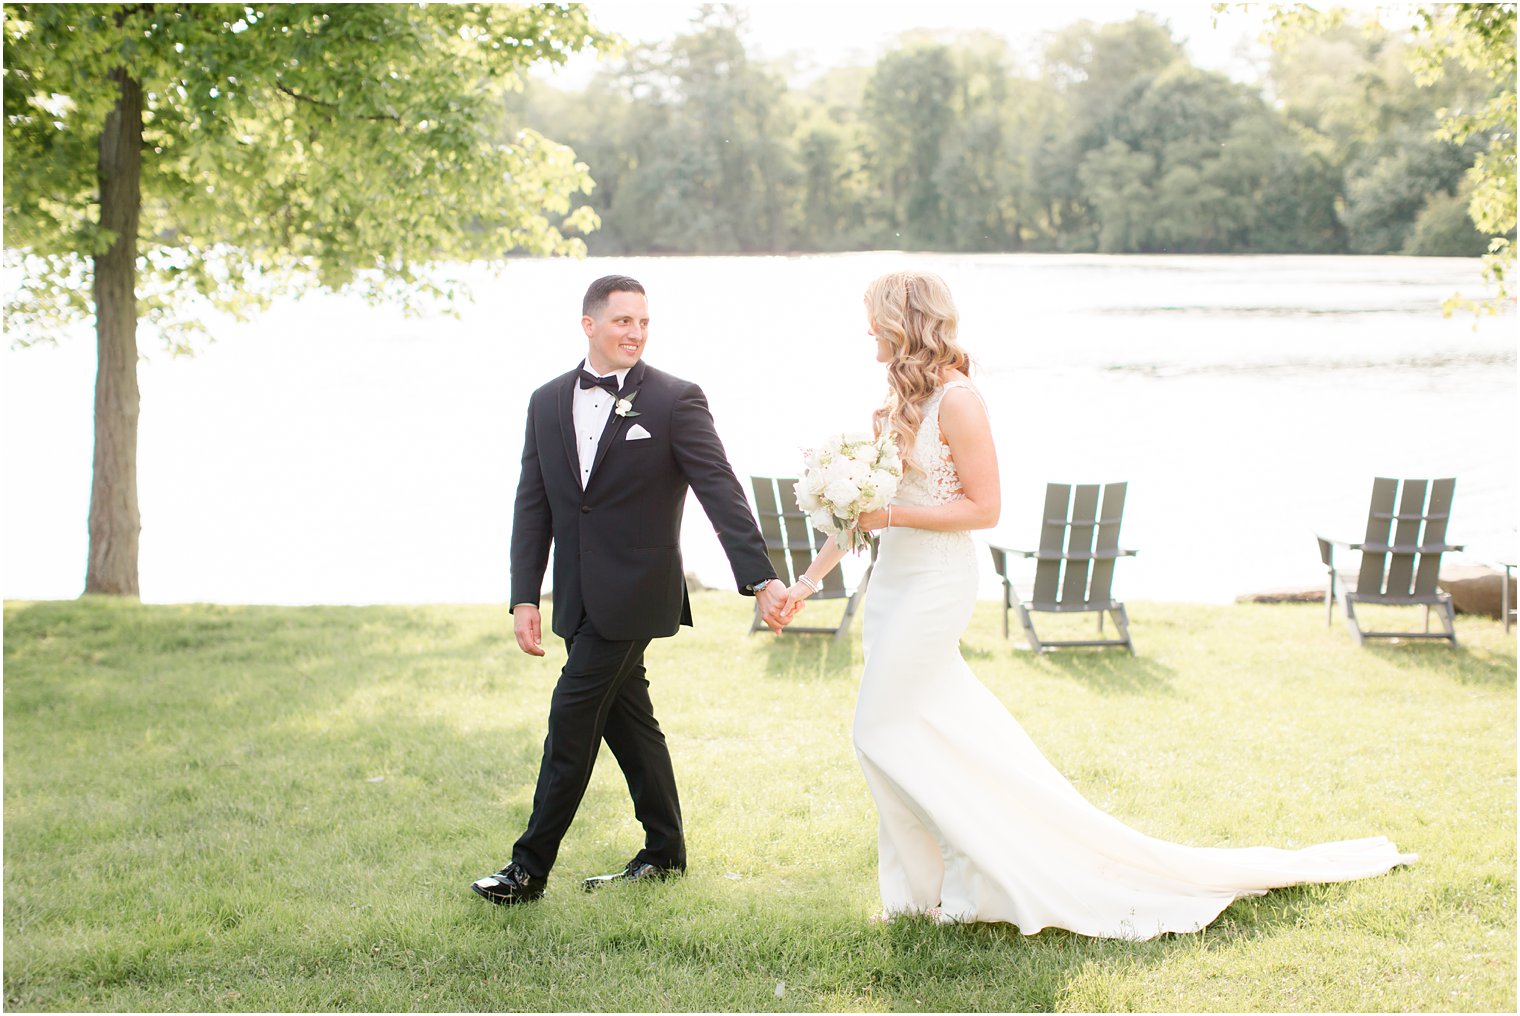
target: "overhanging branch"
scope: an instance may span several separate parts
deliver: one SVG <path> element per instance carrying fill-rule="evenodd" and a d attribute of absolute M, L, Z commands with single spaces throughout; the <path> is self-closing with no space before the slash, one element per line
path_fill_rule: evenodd
<path fill-rule="evenodd" d="M 317 99 L 301 94 L 282 84 L 276 83 L 275 88 L 295 100 L 316 106 L 331 111 L 341 111 L 342 107 L 339 104 Z M 373 121 L 390 121 L 399 124 L 403 121 L 398 115 L 390 114 L 371 114 L 360 118 Z"/>

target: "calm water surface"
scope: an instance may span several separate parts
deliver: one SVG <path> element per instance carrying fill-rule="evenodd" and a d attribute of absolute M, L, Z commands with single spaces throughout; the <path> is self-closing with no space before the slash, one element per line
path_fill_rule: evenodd
<path fill-rule="evenodd" d="M 459 317 L 409 318 L 335 295 L 288 301 L 249 324 L 215 323 L 216 341 L 195 358 L 174 360 L 145 344 L 141 433 L 142 585 L 144 600 L 283 603 L 502 602 L 507 598 L 507 549 L 527 395 L 542 381 L 574 366 L 585 349 L 578 323 L 580 295 L 591 278 L 616 271 L 639 277 L 649 290 L 653 323 L 647 361 L 703 385 L 738 473 L 796 474 L 800 447 L 831 431 L 864 429 L 885 385 L 863 317 L 860 294 L 873 276 L 900 267 L 925 267 L 946 277 L 961 307 L 961 338 L 980 364 L 976 378 L 991 407 L 1002 472 L 1004 518 L 988 539 L 1020 547 L 1034 544 L 1045 482 L 1130 481 L 1123 542 L 1142 553 L 1121 565 L 1116 588 L 1127 599 L 1223 601 L 1248 590 L 1319 582 L 1315 529 L 1359 537 L 1373 475 L 1458 477 L 1451 536 L 1480 560 L 1515 552 L 1515 318 L 1443 320 L 1439 302 L 1457 290 L 1477 291 L 1475 261 L 1413 258 L 995 256 L 874 254 L 784 258 L 690 258 L 515 262 L 501 274 L 472 273 L 476 300 Z M 74 597 L 83 586 L 92 435 L 93 340 L 85 331 L 56 347 L 4 352 L 4 533 L 0 591 L 7 598 Z M 688 567 L 710 586 L 733 585 L 712 529 L 693 500 L 682 537 Z M 988 559 L 983 594 L 998 595 Z"/>

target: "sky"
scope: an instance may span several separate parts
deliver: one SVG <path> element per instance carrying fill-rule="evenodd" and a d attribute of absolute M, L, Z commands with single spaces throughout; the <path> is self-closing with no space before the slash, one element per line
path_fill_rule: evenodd
<path fill-rule="evenodd" d="M 793 56 L 800 73 L 836 66 L 872 64 L 898 34 L 911 29 L 989 30 L 1007 37 L 1015 55 L 1034 54 L 1043 35 L 1085 18 L 1099 23 L 1129 20 L 1142 10 L 1168 22 L 1196 65 L 1254 83 L 1266 51 L 1257 41 L 1261 25 L 1260 3 L 1216 17 L 1210 2 L 1123 2 L 1119 0 L 1063 0 L 1046 3 L 1015 3 L 1010 0 L 942 0 L 938 2 L 860 2 L 856 0 L 754 0 L 746 5 L 750 55 L 766 61 Z M 699 4 L 666 0 L 593 0 L 588 4 L 595 24 L 639 43 L 667 39 L 687 29 Z M 565 88 L 579 88 L 595 73 L 596 56 L 587 55 L 546 76 Z"/>

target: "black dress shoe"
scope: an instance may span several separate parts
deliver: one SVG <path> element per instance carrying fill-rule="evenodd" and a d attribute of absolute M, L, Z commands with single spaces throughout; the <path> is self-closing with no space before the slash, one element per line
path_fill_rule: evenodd
<path fill-rule="evenodd" d="M 545 889 L 545 880 L 531 875 L 518 863 L 512 862 L 495 874 L 478 880 L 471 884 L 472 890 L 494 904 L 500 905 L 530 902 L 543 897 Z"/>
<path fill-rule="evenodd" d="M 664 881 L 681 877 L 684 873 L 684 868 L 669 868 L 636 858 L 628 863 L 623 871 L 616 873 L 591 877 L 582 881 L 582 890 L 589 892 L 606 885 L 625 882 Z"/>

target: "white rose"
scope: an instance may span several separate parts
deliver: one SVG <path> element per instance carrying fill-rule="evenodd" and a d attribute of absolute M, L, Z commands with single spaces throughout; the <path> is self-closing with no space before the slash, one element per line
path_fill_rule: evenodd
<path fill-rule="evenodd" d="M 821 479 L 824 486 L 840 481 L 853 482 L 854 477 L 852 463 L 848 458 L 836 457 L 825 466 L 821 473 Z"/>
<path fill-rule="evenodd" d="M 862 487 L 863 503 L 861 507 L 862 512 L 876 511 L 885 507 L 895 492 L 869 481 L 866 485 Z"/>
<path fill-rule="evenodd" d="M 871 467 L 867 462 L 857 459 L 852 459 L 847 461 L 845 473 L 852 482 L 858 486 L 864 483 L 869 477 L 871 473 Z"/>
<path fill-rule="evenodd" d="M 798 486 L 797 493 L 799 507 L 806 512 L 810 513 L 817 510 L 825 504 L 823 488 Z"/>
<path fill-rule="evenodd" d="M 824 500 L 842 512 L 849 508 L 860 494 L 859 485 L 847 478 L 841 478 L 829 482 L 824 491 Z"/>
<path fill-rule="evenodd" d="M 839 528 L 832 514 L 827 508 L 821 508 L 812 512 L 809 519 L 811 526 L 815 529 L 828 534 L 838 534 Z"/>

